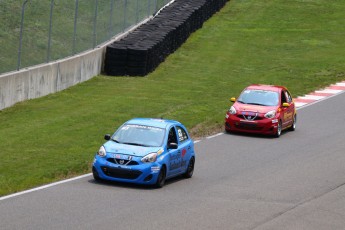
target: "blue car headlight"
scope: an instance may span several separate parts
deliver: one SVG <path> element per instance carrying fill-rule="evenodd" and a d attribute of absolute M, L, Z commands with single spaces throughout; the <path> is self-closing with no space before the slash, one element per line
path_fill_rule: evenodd
<path fill-rule="evenodd" d="M 153 153 L 151 153 L 143 157 L 141 160 L 143 163 L 151 163 L 156 161 L 157 157 L 158 154 L 155 152 Z"/>
<path fill-rule="evenodd" d="M 101 146 L 98 151 L 97 154 L 97 155 L 101 157 L 105 157 L 106 155 L 106 151 L 104 147 L 105 146 Z"/>

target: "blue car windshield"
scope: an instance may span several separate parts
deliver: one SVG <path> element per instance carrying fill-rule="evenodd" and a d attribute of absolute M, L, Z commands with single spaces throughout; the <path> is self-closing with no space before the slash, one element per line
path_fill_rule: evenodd
<path fill-rule="evenodd" d="M 165 129 L 160 128 L 156 127 L 141 125 L 125 124 L 118 129 L 112 137 L 112 140 L 117 142 L 120 143 L 132 145 L 144 146 L 149 147 L 157 147 L 162 146 L 165 134 Z"/>
<path fill-rule="evenodd" d="M 237 100 L 237 102 L 239 102 L 245 104 L 249 104 L 265 106 L 277 106 L 279 102 L 279 96 L 278 92 L 263 90 L 244 90 L 241 94 Z"/>

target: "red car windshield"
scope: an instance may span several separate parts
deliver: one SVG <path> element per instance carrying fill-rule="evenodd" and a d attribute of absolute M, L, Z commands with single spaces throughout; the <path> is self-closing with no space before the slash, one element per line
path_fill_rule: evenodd
<path fill-rule="evenodd" d="M 237 102 L 245 104 L 249 104 L 265 106 L 277 106 L 279 102 L 279 96 L 278 92 L 264 90 L 248 89 L 243 91 L 237 100 Z"/>

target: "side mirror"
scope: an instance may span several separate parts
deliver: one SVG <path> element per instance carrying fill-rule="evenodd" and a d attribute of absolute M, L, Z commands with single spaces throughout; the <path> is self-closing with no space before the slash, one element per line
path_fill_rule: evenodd
<path fill-rule="evenodd" d="M 169 143 L 168 145 L 168 149 L 177 149 L 178 148 L 178 144 L 176 143 Z"/>
<path fill-rule="evenodd" d="M 110 140 L 111 136 L 110 134 L 106 134 L 104 137 L 105 140 Z"/>
<path fill-rule="evenodd" d="M 289 107 L 290 105 L 290 104 L 285 102 L 284 104 L 283 102 L 283 107 Z"/>
<path fill-rule="evenodd" d="M 230 100 L 231 102 L 235 102 L 236 100 L 236 98 L 235 97 L 231 97 Z"/>

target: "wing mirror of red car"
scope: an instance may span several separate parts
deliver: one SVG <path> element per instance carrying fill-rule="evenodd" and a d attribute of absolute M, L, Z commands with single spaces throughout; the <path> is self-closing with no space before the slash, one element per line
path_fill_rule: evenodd
<path fill-rule="evenodd" d="M 168 145 L 168 149 L 177 149 L 178 148 L 178 144 L 176 143 L 169 143 Z"/>
<path fill-rule="evenodd" d="M 231 102 L 235 102 L 236 100 L 236 98 L 235 97 L 231 97 L 230 100 Z"/>
<path fill-rule="evenodd" d="M 284 104 L 283 102 L 283 107 L 289 107 L 290 105 L 290 104 L 285 102 Z"/>
<path fill-rule="evenodd" d="M 106 134 L 104 137 L 105 140 L 110 140 L 111 136 L 110 134 Z"/>

